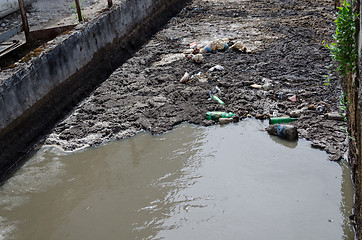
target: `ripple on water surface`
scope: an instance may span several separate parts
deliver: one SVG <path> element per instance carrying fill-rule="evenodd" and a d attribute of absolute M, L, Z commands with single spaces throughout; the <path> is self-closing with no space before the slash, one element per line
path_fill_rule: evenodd
<path fill-rule="evenodd" d="M 184 124 L 165 134 L 158 136 L 143 133 L 125 140 L 112 142 L 98 148 L 92 148 L 70 154 L 62 152 L 56 148 L 44 148 L 35 153 L 22 169 L 0 189 L 0 239 L 207 239 L 317 239 L 353 239 L 353 232 L 348 217 L 351 213 L 353 191 L 348 166 L 328 161 L 326 153 L 310 148 L 308 141 L 286 142 L 270 136 L 264 131 L 265 123 L 250 119 L 225 126 L 202 127 Z"/>

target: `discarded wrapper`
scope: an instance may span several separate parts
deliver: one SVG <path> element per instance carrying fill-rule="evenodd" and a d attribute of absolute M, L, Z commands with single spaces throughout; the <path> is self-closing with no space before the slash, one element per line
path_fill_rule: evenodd
<path fill-rule="evenodd" d="M 193 56 L 192 55 L 192 60 L 197 63 L 202 63 L 203 61 L 203 55 L 201 54 L 197 54 Z"/>
<path fill-rule="evenodd" d="M 262 87 L 262 85 L 257 84 L 253 84 L 249 86 L 252 88 L 257 89 L 261 89 Z"/>
<path fill-rule="evenodd" d="M 187 71 L 181 79 L 180 82 L 183 83 L 188 81 L 190 77 L 190 75 Z"/>
<path fill-rule="evenodd" d="M 238 50 L 244 53 L 248 52 L 247 51 L 247 48 L 239 41 L 237 42 L 230 47 L 233 49 Z"/>
<path fill-rule="evenodd" d="M 293 102 L 296 102 L 297 100 L 296 95 L 294 95 L 288 98 L 288 99 Z"/>
<path fill-rule="evenodd" d="M 302 112 L 302 110 L 295 110 L 291 112 L 290 111 L 290 116 L 293 118 L 297 118 L 301 116 Z"/>
<path fill-rule="evenodd" d="M 212 71 L 211 72 L 215 70 L 223 71 L 224 69 L 225 68 L 220 65 L 216 65 L 216 66 L 210 68 L 208 71 Z"/>

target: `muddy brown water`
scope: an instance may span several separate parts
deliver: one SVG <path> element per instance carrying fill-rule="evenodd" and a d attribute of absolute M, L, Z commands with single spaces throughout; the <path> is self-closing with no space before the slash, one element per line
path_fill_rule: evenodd
<path fill-rule="evenodd" d="M 247 119 L 238 123 L 222 126 L 216 125 L 209 127 L 181 124 L 170 132 L 156 136 L 146 133 L 139 133 L 134 137 L 71 153 L 67 153 L 55 147 L 45 147 L 36 152 L 16 174 L 0 188 L 0 239 L 207 239 L 337 239 L 353 239 L 353 231 L 349 219 L 353 202 L 353 190 L 349 169 L 345 164 L 328 161 L 327 153 L 310 147 L 310 142 L 303 140 L 291 143 L 269 136 L 263 129 L 268 124 L 252 119 Z"/>

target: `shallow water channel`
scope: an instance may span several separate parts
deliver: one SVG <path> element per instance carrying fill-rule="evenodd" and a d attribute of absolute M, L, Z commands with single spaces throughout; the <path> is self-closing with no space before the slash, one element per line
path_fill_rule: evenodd
<path fill-rule="evenodd" d="M 326 152 L 310 148 L 310 143 L 304 140 L 292 143 L 270 136 L 263 130 L 266 124 L 249 118 L 234 125 L 204 127 L 183 124 L 168 133 L 158 136 L 142 133 L 125 140 L 112 142 L 97 148 L 91 148 L 73 153 L 66 153 L 55 147 L 41 148 L 0 190 L 0 239 L 63 239 L 251 239 L 286 239 L 327 240 L 353 239 L 353 231 L 348 219 L 353 201 L 353 189 L 347 165 L 328 161 Z"/>

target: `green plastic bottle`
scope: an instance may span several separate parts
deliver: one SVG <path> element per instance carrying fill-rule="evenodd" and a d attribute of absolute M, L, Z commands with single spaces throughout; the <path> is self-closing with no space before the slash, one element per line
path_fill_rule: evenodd
<path fill-rule="evenodd" d="M 297 120 L 297 118 L 285 117 L 273 117 L 275 118 L 270 118 L 269 123 L 272 124 L 287 123 L 292 122 Z"/>
<path fill-rule="evenodd" d="M 211 97 L 213 98 L 211 99 L 215 100 L 222 105 L 225 105 L 225 103 L 220 99 L 216 96 L 215 95 Z"/>
<path fill-rule="evenodd" d="M 207 112 L 206 115 L 207 120 L 213 120 L 218 121 L 219 118 L 231 118 L 236 115 L 235 114 L 231 112 L 228 113 L 224 112 Z"/>

